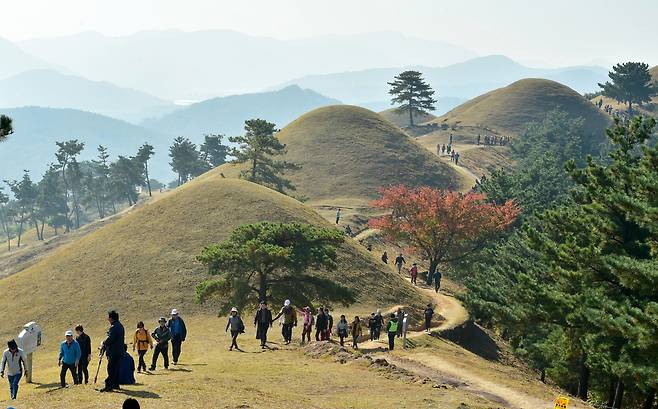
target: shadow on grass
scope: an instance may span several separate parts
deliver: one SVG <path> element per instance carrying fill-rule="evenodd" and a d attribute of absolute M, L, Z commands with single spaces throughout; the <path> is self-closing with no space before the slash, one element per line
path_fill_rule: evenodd
<path fill-rule="evenodd" d="M 194 372 L 190 369 L 189 369 L 177 367 L 178 368 L 172 368 L 168 370 L 171 372 L 187 372 L 185 373 Z"/>
<path fill-rule="evenodd" d="M 156 393 L 147 391 L 140 390 L 136 391 L 125 389 L 121 389 L 114 392 L 136 398 L 149 399 L 159 399 L 160 395 Z"/>
<path fill-rule="evenodd" d="M 206 366 L 209 364 L 205 363 L 190 363 L 184 364 L 178 363 L 178 366 L 186 367 L 189 366 Z"/>
<path fill-rule="evenodd" d="M 36 388 L 37 389 L 48 389 L 53 388 L 60 389 L 60 385 L 61 386 L 59 382 L 55 382 L 51 383 L 44 384 L 40 383 L 34 383 L 32 384 L 37 385 Z"/>

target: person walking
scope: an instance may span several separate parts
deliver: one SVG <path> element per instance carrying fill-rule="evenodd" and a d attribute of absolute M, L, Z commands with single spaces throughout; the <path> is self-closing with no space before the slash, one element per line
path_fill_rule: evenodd
<path fill-rule="evenodd" d="M 398 274 L 401 274 L 401 272 L 403 265 L 407 262 L 401 253 L 395 258 L 395 265 L 397 269 Z"/>
<path fill-rule="evenodd" d="M 60 345 L 60 351 L 58 359 L 58 364 L 61 368 L 60 373 L 60 380 L 61 388 L 65 388 L 67 386 L 66 381 L 66 375 L 67 371 L 70 371 L 75 385 L 79 384 L 77 373 L 77 368 L 81 355 L 80 345 L 74 340 L 72 331 L 68 330 L 65 333 L 65 340 Z"/>
<path fill-rule="evenodd" d="M 153 350 L 153 341 L 151 336 L 142 321 L 137 323 L 137 328 L 134 335 L 133 340 L 133 352 L 137 349 L 138 357 L 138 367 L 137 369 L 138 373 L 141 373 L 142 367 L 145 372 L 147 368 L 144 357 L 147 352 L 149 348 Z"/>
<path fill-rule="evenodd" d="M 354 321 L 351 323 L 350 330 L 352 337 L 352 346 L 354 349 L 358 349 L 358 339 L 362 334 L 362 330 L 360 320 L 358 316 L 355 316 Z"/>
<path fill-rule="evenodd" d="M 256 335 L 256 339 L 259 339 L 261 344 L 261 349 L 265 349 L 267 341 L 267 332 L 272 325 L 273 321 L 271 311 L 267 308 L 267 304 L 264 300 L 260 302 L 259 308 L 255 316 L 254 320 L 254 324 L 257 328 Z"/>
<path fill-rule="evenodd" d="M 244 333 L 245 327 L 243 322 L 241 318 L 238 314 L 238 311 L 236 307 L 233 307 L 230 312 L 230 313 L 226 327 L 225 332 L 230 329 L 231 337 L 232 338 L 231 345 L 228 351 L 232 351 L 235 346 L 235 350 L 241 351 L 237 343 L 237 339 L 240 334 Z"/>
<path fill-rule="evenodd" d="M 293 327 L 297 327 L 297 316 L 295 308 L 291 304 L 291 300 L 285 300 L 284 305 L 281 309 L 279 313 L 274 319 L 275 321 L 281 317 L 283 317 L 282 328 L 282 334 L 286 346 L 292 342 L 292 337 Z"/>
<path fill-rule="evenodd" d="M 171 312 L 171 318 L 167 325 L 169 327 L 171 334 L 172 356 L 172 361 L 173 365 L 177 365 L 181 352 L 182 344 L 186 339 L 187 332 L 186 327 L 184 320 L 180 316 L 178 310 L 174 308 Z"/>
<path fill-rule="evenodd" d="M 341 208 L 338 208 L 336 213 L 335 224 L 338 225 L 340 221 L 341 215 Z"/>
<path fill-rule="evenodd" d="M 458 165 L 459 163 L 460 154 L 457 152 L 456 152 L 454 157 L 455 165 Z"/>
<path fill-rule="evenodd" d="M 438 293 L 440 289 L 442 276 L 442 273 L 437 269 L 434 273 L 432 279 L 433 277 L 435 292 Z"/>
<path fill-rule="evenodd" d="M 310 343 L 311 339 L 311 335 L 314 323 L 314 318 L 310 307 L 306 306 L 302 312 L 303 320 L 302 344 L 302 346 L 305 342 L 305 340 Z"/>
<path fill-rule="evenodd" d="M 386 330 L 387 330 L 389 345 L 389 350 L 394 350 L 395 342 L 396 335 L 398 330 L 398 320 L 395 314 L 391 313 L 389 321 L 388 321 Z"/>
<path fill-rule="evenodd" d="M 427 304 L 427 308 L 424 310 L 425 326 L 425 331 L 429 333 L 430 331 L 431 323 L 434 313 L 431 302 L 430 304 Z"/>
<path fill-rule="evenodd" d="M 384 252 L 381 257 L 381 259 L 386 265 L 388 262 L 388 258 L 387 251 L 384 251 Z"/>
<path fill-rule="evenodd" d="M 27 370 L 25 366 L 27 361 L 26 353 L 18 347 L 15 340 L 10 340 L 7 344 L 8 348 L 3 351 L 0 367 L 0 377 L 4 378 L 6 368 L 10 392 L 10 400 L 16 400 L 20 381 L 24 373 L 27 376 Z"/>
<path fill-rule="evenodd" d="M 325 315 L 324 308 L 320 306 L 319 312 L 317 315 L 315 322 L 316 329 L 315 338 L 316 341 L 325 340 L 326 327 L 328 323 L 327 316 Z"/>
<path fill-rule="evenodd" d="M 452 145 L 453 141 L 453 135 L 454 134 L 450 133 L 449 138 L 449 145 Z"/>
<path fill-rule="evenodd" d="M 341 315 L 339 321 L 337 325 L 337 333 L 339 337 L 340 347 L 344 346 L 344 340 L 348 335 L 349 324 L 347 320 L 346 319 L 345 315 Z"/>
<path fill-rule="evenodd" d="M 441 144 L 439 143 L 437 143 L 436 148 L 437 155 L 440 155 L 441 153 Z"/>
<path fill-rule="evenodd" d="M 171 339 L 171 333 L 169 327 L 166 326 L 167 322 L 166 318 L 162 317 L 159 320 L 159 325 L 152 334 L 152 336 L 156 343 L 153 356 L 151 365 L 149 369 L 153 372 L 156 368 L 156 366 L 159 355 L 162 354 L 164 362 L 164 368 L 168 370 L 169 362 L 169 357 L 168 352 L 169 342 Z"/>
<path fill-rule="evenodd" d="M 375 323 L 374 327 L 375 333 L 375 340 L 380 340 L 381 330 L 384 324 L 384 320 L 382 315 L 380 309 L 377 309 L 375 316 Z"/>
<path fill-rule="evenodd" d="M 416 280 L 417 280 L 418 272 L 417 263 L 413 263 L 413 264 L 410 270 L 411 283 L 415 285 L 417 285 Z"/>
<path fill-rule="evenodd" d="M 450 158 L 451 156 L 451 162 L 454 162 L 455 158 L 455 151 L 451 151 Z"/>
<path fill-rule="evenodd" d="M 324 339 L 326 340 L 330 340 L 332 335 L 333 326 L 334 322 L 333 317 L 330 313 L 329 309 L 325 307 L 325 314 L 327 318 L 327 324 L 325 332 L 325 336 Z"/>
<path fill-rule="evenodd" d="M 119 319 L 119 313 L 113 310 L 108 312 L 108 321 L 110 325 L 107 338 L 103 341 L 101 351 L 106 353 L 107 359 L 107 371 L 108 375 L 105 381 L 105 386 L 100 392 L 109 392 L 115 389 L 119 389 L 119 375 L 121 359 L 124 353 L 125 337 L 125 330 Z"/>
<path fill-rule="evenodd" d="M 375 314 L 373 311 L 368 319 L 367 326 L 368 328 L 370 341 L 374 341 L 375 339 Z"/>
<path fill-rule="evenodd" d="M 396 315 L 398 320 L 397 335 L 398 338 L 402 337 L 403 329 L 403 321 L 405 314 L 402 308 L 398 308 Z"/>
<path fill-rule="evenodd" d="M 444 155 L 446 151 L 446 146 L 444 143 L 441 148 L 441 154 Z"/>
<path fill-rule="evenodd" d="M 477 146 L 480 146 L 481 142 L 481 136 L 479 133 L 477 136 Z"/>
<path fill-rule="evenodd" d="M 83 325 L 78 324 L 75 329 L 77 335 L 75 339 L 79 346 L 81 351 L 81 356 L 78 365 L 77 370 L 77 374 L 79 383 L 82 383 L 84 378 L 84 383 L 88 384 L 89 377 L 88 368 L 89 363 L 91 360 L 92 348 L 91 343 L 91 339 L 84 331 Z"/>

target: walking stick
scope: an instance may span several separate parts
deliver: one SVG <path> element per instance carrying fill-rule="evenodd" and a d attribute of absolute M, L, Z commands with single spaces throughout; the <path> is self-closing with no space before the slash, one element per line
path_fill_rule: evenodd
<path fill-rule="evenodd" d="M 101 352 L 99 360 L 99 362 L 96 373 L 94 379 L 94 384 L 96 384 L 100 369 L 102 360 L 104 354 Z"/>

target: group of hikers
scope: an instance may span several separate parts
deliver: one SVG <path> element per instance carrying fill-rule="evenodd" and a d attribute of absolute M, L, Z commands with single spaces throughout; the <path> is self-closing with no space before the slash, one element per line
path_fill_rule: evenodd
<path fill-rule="evenodd" d="M 503 146 L 507 145 L 510 139 L 509 136 L 485 135 L 483 139 L 479 133 L 477 136 L 477 146 L 480 146 L 482 143 L 486 146 Z"/>
<path fill-rule="evenodd" d="M 144 357 L 149 349 L 154 350 L 149 370 L 154 371 L 160 354 L 162 355 L 165 369 L 169 368 L 169 344 L 171 343 L 173 364 L 177 365 L 181 352 L 182 343 L 185 341 L 187 332 L 185 324 L 177 310 L 173 309 L 169 320 L 163 317 L 159 319 L 159 326 L 150 334 L 141 320 L 138 324 L 133 337 L 133 352 L 137 352 L 138 358 L 137 372 L 147 371 Z M 108 321 L 110 325 L 106 338 L 99 346 L 99 369 L 103 357 L 107 357 L 107 376 L 104 387 L 99 392 L 107 392 L 117 389 L 122 385 L 135 383 L 134 373 L 135 369 L 134 360 L 128 351 L 128 346 L 125 342 L 125 330 L 117 312 L 113 310 L 108 312 Z M 64 333 L 64 339 L 59 346 L 58 365 L 60 369 L 60 387 L 67 387 L 66 379 L 69 371 L 74 385 L 90 382 L 88 367 L 92 357 L 92 340 L 81 325 L 77 325 L 75 329 L 76 337 L 70 329 Z M 19 348 L 15 340 L 10 340 L 7 344 L 8 348 L 3 352 L 0 367 L 0 376 L 4 377 L 6 368 L 10 387 L 10 397 L 13 401 L 17 396 L 20 379 L 27 374 L 26 367 L 27 358 L 23 350 Z"/>
<path fill-rule="evenodd" d="M 434 282 L 434 288 L 436 293 L 438 293 L 440 289 L 441 284 L 442 274 L 437 268 L 431 275 L 428 270 L 423 273 L 426 277 L 426 284 L 431 286 Z M 417 278 L 419 273 L 418 268 L 418 264 L 414 262 L 409 270 L 410 279 L 412 284 L 417 285 Z M 402 274 L 402 270 L 405 263 L 406 265 L 406 260 L 401 253 L 395 258 L 394 263 L 398 274 Z M 384 251 L 381 257 L 382 262 L 388 264 L 389 257 L 387 251 Z"/>

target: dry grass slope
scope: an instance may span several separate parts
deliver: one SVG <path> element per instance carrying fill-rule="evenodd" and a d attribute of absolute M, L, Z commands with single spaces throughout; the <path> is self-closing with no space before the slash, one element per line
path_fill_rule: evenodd
<path fill-rule="evenodd" d="M 410 125 L 409 120 L 408 113 L 403 112 L 399 112 L 396 108 L 392 108 L 383 111 L 379 113 L 382 117 L 399 126 L 400 127 L 407 127 Z M 430 114 L 414 114 L 414 124 L 417 125 L 434 120 L 437 116 Z"/>
<path fill-rule="evenodd" d="M 144 317 L 157 317 L 173 306 L 181 308 L 188 315 L 215 311 L 212 305 L 199 306 L 193 302 L 195 286 L 207 276 L 204 269 L 194 258 L 205 245 L 225 239 L 234 228 L 241 224 L 267 220 L 284 222 L 297 221 L 329 226 L 318 214 L 298 201 L 257 185 L 242 180 L 222 178 L 218 175 L 209 175 L 191 182 L 152 202 L 122 218 L 54 252 L 43 260 L 21 272 L 0 281 L 0 313 L 4 318 L 0 336 L 14 335 L 22 324 L 32 319 L 44 324 L 47 333 L 56 333 L 79 322 L 97 322 L 108 308 L 118 308 L 129 322 Z M 392 273 L 353 240 L 347 240 L 340 252 L 338 270 L 324 274 L 354 291 L 358 302 L 371 305 L 392 305 L 402 300 L 409 305 L 419 306 L 423 300 L 407 285 L 400 285 Z"/>
<path fill-rule="evenodd" d="M 374 112 L 355 106 L 340 105 L 320 108 L 305 114 L 283 129 L 278 136 L 287 146 L 286 160 L 301 164 L 300 170 L 290 172 L 288 176 L 297 188 L 296 194 L 306 196 L 314 201 L 330 200 L 335 203 L 360 201 L 365 202 L 375 198 L 380 187 L 394 184 L 427 185 L 445 188 L 457 188 L 462 184 L 461 176 L 450 167 L 440 161 L 397 127 Z M 212 172 L 235 177 L 240 169 L 236 166 L 225 165 Z"/>
<path fill-rule="evenodd" d="M 499 133 L 519 134 L 529 122 L 540 120 L 551 110 L 560 109 L 567 112 L 575 117 L 582 117 L 585 121 L 586 129 L 593 133 L 602 135 L 604 130 L 610 122 L 608 117 L 596 108 L 577 92 L 559 83 L 543 79 L 523 79 L 505 87 L 486 93 L 467 102 L 438 118 L 433 122 L 476 126 L 484 128 L 488 128 Z"/>

